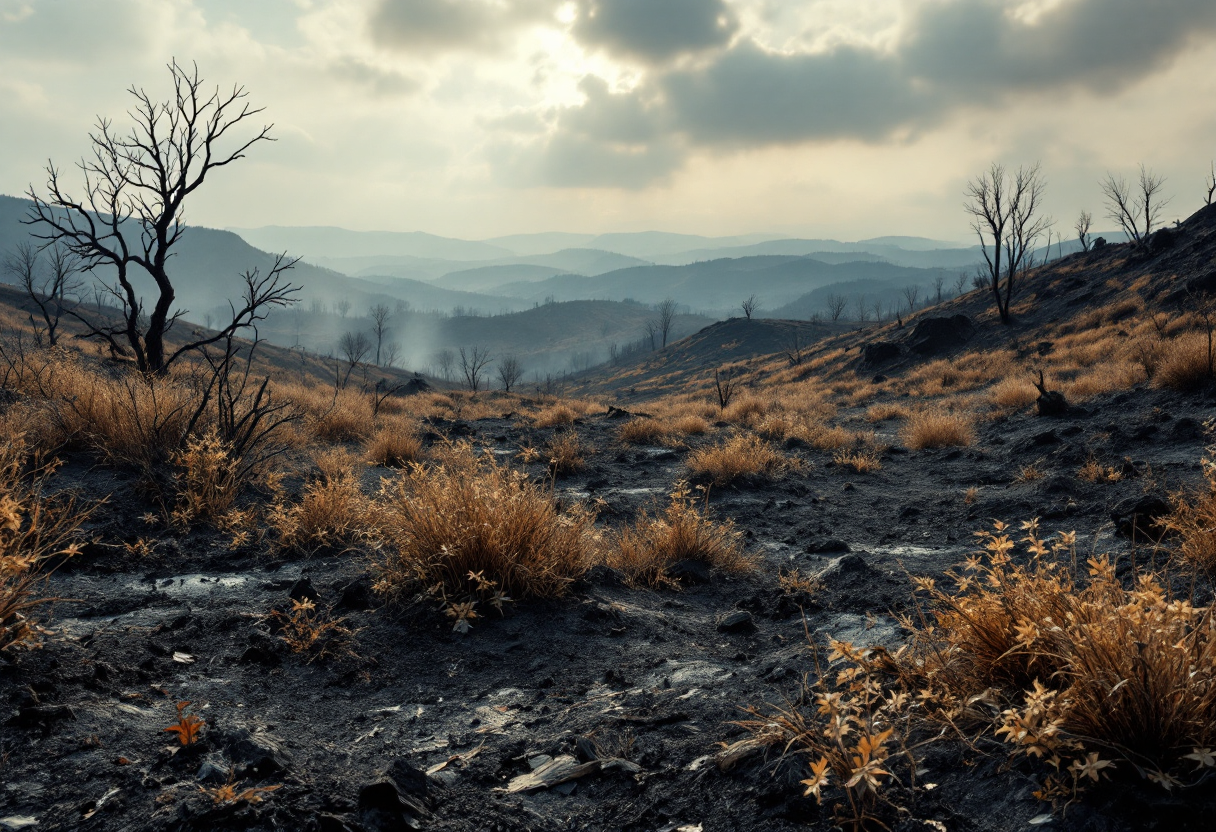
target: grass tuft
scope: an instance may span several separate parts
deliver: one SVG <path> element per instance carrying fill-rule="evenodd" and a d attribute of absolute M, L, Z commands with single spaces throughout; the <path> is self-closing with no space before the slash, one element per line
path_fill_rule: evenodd
<path fill-rule="evenodd" d="M 800 466 L 800 462 L 777 451 L 767 442 L 754 434 L 738 433 L 722 443 L 695 451 L 689 455 L 686 464 L 694 478 L 720 486 L 750 478 L 760 478 L 775 479 Z"/>
<path fill-rule="evenodd" d="M 901 432 L 901 439 L 907 447 L 913 450 L 931 449 L 946 447 L 967 447 L 974 443 L 975 439 L 973 424 L 970 418 L 963 414 L 940 412 L 926 412 L 911 416 Z"/>

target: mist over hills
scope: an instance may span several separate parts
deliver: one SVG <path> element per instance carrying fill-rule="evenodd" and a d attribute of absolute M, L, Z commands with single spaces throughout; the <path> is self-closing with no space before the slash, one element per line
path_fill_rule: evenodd
<path fill-rule="evenodd" d="M 391 311 L 387 338 L 398 363 L 415 368 L 435 368 L 438 354 L 472 345 L 520 357 L 529 373 L 576 371 L 631 350 L 651 349 L 656 305 L 670 298 L 678 313 L 671 335 L 675 338 L 736 314 L 743 299 L 756 294 L 761 318 L 826 319 L 832 298 L 848 298 L 842 321 L 894 316 L 913 289 L 923 301 L 936 297 L 939 288 L 966 286 L 981 256 L 977 249 L 917 237 L 880 237 L 854 242 L 758 234 L 718 237 L 652 232 L 600 234 L 545 233 L 512 235 L 484 241 L 459 240 L 418 232 L 355 232 L 333 227 L 270 227 L 233 231 L 191 226 L 178 244 L 172 265 L 179 309 L 196 325 L 210 326 L 227 320 L 229 299 L 239 298 L 245 270 L 271 268 L 275 250 L 304 257 L 287 277 L 300 288 L 298 305 L 274 312 L 259 331 L 273 343 L 337 356 L 343 333 L 371 332 L 368 309 L 381 304 Z M 11 250 L 31 232 L 22 222 L 31 205 L 26 199 L 0 196 L 0 253 Z M 1054 246 L 1053 257 L 1075 250 L 1074 242 Z"/>

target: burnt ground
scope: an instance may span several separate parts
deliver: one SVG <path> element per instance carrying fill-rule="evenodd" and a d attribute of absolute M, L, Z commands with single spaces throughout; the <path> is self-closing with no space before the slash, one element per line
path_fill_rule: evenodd
<path fill-rule="evenodd" d="M 831 827 L 831 815 L 800 795 L 801 767 L 757 759 L 722 773 L 711 756 L 740 735 L 740 707 L 792 698 L 812 666 L 804 634 L 894 645 L 902 635 L 892 616 L 911 604 L 907 574 L 937 574 L 961 560 L 990 519 L 1042 518 L 1044 529 L 1076 529 L 1080 548 L 1128 555 L 1133 545 L 1116 534 L 1110 515 L 1120 504 L 1196 482 L 1214 392 L 1185 395 L 1139 389 L 1093 400 L 1064 418 L 1044 419 L 1028 413 L 982 424 L 974 448 L 908 453 L 892 435 L 879 472 L 862 474 L 832 465 L 830 453 L 791 447 L 809 466 L 783 479 L 718 489 L 710 494 L 714 512 L 737 523 L 762 565 L 750 576 L 693 575 L 680 592 L 631 588 L 600 567 L 560 602 L 510 604 L 501 618 L 489 615 L 462 637 L 432 605 L 387 609 L 370 592 L 365 552 L 282 559 L 264 546 L 230 552 L 226 536 L 204 527 L 185 533 L 149 532 L 141 517 L 148 509 L 128 475 L 71 458 L 58 479 L 94 498 L 110 495 L 90 525 L 99 542 L 55 572 L 47 592 L 69 600 L 55 605 L 44 647 L 0 663 L 0 829 L 54 830 L 280 829 L 285 830 L 779 830 Z M 1011 830 L 1042 822 L 1051 807 L 1033 798 L 1037 772 L 1000 754 L 943 741 L 926 750 L 917 788 L 897 829 Z M 599 500 L 601 523 L 624 522 L 643 506 L 660 503 L 683 472 L 683 450 L 621 446 L 614 437 L 620 421 L 596 415 L 575 426 L 594 451 L 584 472 L 557 480 L 558 496 Z M 1124 779 L 1049 820 L 1054 830 L 1207 829 L 1214 799 L 1202 787 L 1175 799 L 1138 781 Z M 293 596 L 315 596 L 358 629 L 352 655 L 307 662 L 273 634 L 265 616 Z M 626 757 L 632 764 L 591 771 L 557 788 L 511 793 L 508 784 L 549 758 L 588 760 L 596 754 Z M 505 418 L 434 425 L 436 433 L 467 435 L 509 454 L 552 435 Z M 199 786 L 222 784 L 231 772 L 243 787 L 282 786 L 259 803 L 217 808 Z M 206 723 L 201 743 L 182 750 L 168 732 L 177 700 L 190 700 Z M 823 589 L 810 598 L 786 599 L 775 578 L 785 565 L 822 576 Z M 1125 470 L 1121 482 L 1090 484 L 1075 475 L 1090 456 Z M 152 554 L 135 554 L 123 546 L 156 536 Z M 719 627 L 724 613 L 749 612 L 733 630 Z M 1034 462 L 1045 476 L 1019 483 L 1018 471 Z"/>

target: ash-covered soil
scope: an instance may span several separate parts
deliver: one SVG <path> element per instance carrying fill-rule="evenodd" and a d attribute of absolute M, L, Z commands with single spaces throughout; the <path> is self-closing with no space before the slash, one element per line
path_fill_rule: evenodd
<path fill-rule="evenodd" d="M 801 796 L 802 766 L 755 759 L 724 773 L 713 761 L 722 744 L 742 737 L 740 708 L 797 696 L 802 675 L 813 671 L 805 635 L 895 646 L 902 637 L 894 615 L 911 605 L 909 574 L 939 574 L 969 553 L 975 530 L 1037 516 L 1045 530 L 1077 530 L 1079 548 L 1127 556 L 1135 545 L 1118 534 L 1111 513 L 1197 481 L 1213 393 L 1185 395 L 1139 389 L 1093 400 L 1064 418 L 1024 414 L 981 424 L 974 448 L 908 452 L 893 434 L 880 471 L 864 474 L 832 464 L 830 453 L 792 446 L 807 468 L 782 479 L 712 490 L 710 502 L 718 516 L 736 521 L 762 565 L 745 578 L 686 569 L 682 591 L 628 588 L 613 571 L 598 567 L 562 601 L 509 604 L 501 618 L 489 612 L 463 637 L 433 605 L 388 609 L 372 594 L 365 553 L 333 553 L 286 561 L 263 546 L 230 552 L 227 536 L 203 527 L 183 534 L 148 529 L 133 478 L 71 458 L 58 479 L 92 499 L 109 496 L 90 524 L 99 542 L 55 572 L 46 591 L 57 597 L 43 649 L 8 657 L 0 668 L 0 829 L 67 830 L 647 830 L 778 830 L 831 827 L 831 813 Z M 1014 830 L 1042 824 L 1052 807 L 1035 799 L 1036 771 L 995 749 L 947 740 L 930 746 L 898 829 Z M 684 471 L 684 449 L 624 447 L 614 438 L 621 422 L 606 415 L 583 419 L 574 427 L 594 450 L 583 473 L 557 479 L 558 498 L 597 501 L 601 524 L 624 523 L 646 505 L 660 505 Z M 1046 821 L 1052 829 L 1210 829 L 1213 796 L 1204 786 L 1176 797 L 1124 777 Z M 279 640 L 267 615 L 293 598 L 313 598 L 358 629 L 352 654 L 307 661 Z M 511 417 L 431 426 L 436 434 L 469 437 L 507 453 L 545 441 L 554 431 L 528 428 Z M 188 701 L 206 723 L 200 743 L 183 749 L 169 732 L 177 701 Z M 279 787 L 255 801 L 219 808 L 201 788 L 225 784 L 230 774 L 239 789 Z M 824 588 L 811 596 L 786 596 L 776 578 L 783 566 L 820 576 Z M 1088 483 L 1076 473 L 1091 456 L 1125 474 L 1119 482 Z M 524 775 L 556 768 L 580 775 L 556 787 L 527 789 Z M 128 550 L 142 539 L 157 541 L 150 555 Z M 1043 477 L 1019 482 L 1019 471 L 1032 464 Z M 1139 545 L 1136 558 L 1151 558 L 1152 546 Z"/>

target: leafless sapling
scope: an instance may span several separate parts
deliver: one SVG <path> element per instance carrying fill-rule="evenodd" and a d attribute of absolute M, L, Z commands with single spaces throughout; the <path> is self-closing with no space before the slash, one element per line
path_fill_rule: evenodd
<path fill-rule="evenodd" d="M 484 370 L 491 360 L 489 348 L 475 346 L 470 348 L 460 347 L 458 352 L 461 372 L 471 392 L 478 392 L 484 374 Z"/>
<path fill-rule="evenodd" d="M 756 295 L 752 294 L 741 303 L 741 307 L 747 320 L 751 320 L 758 305 L 758 300 Z"/>
<path fill-rule="evenodd" d="M 523 374 L 522 366 L 518 358 L 512 355 L 508 355 L 502 357 L 498 363 L 497 370 L 498 377 L 503 385 L 504 391 L 509 393 L 514 385 L 522 378 Z"/>
<path fill-rule="evenodd" d="M 1205 206 L 1211 206 L 1215 197 L 1216 199 L 1216 162 L 1212 162 L 1209 175 L 1205 182 L 1206 193 L 1205 196 Z"/>
<path fill-rule="evenodd" d="M 372 331 L 376 341 L 375 350 L 375 362 L 376 366 L 382 366 L 381 359 L 383 341 L 386 333 L 391 312 L 388 306 L 382 303 L 378 303 L 371 306 L 369 310 L 369 317 L 372 323 Z"/>
<path fill-rule="evenodd" d="M 38 308 L 42 321 L 38 323 L 31 314 L 29 318 L 32 326 L 36 343 L 41 346 L 45 338 L 46 346 L 53 347 L 57 344 L 59 324 L 69 304 L 76 305 L 72 296 L 80 289 L 80 260 L 64 246 L 53 245 L 48 248 L 45 269 L 41 252 L 30 241 L 23 241 L 0 264 L 5 272 L 16 279 L 26 295 Z"/>
<path fill-rule="evenodd" d="M 847 298 L 841 294 L 831 293 L 827 295 L 825 302 L 832 322 L 837 322 L 842 315 L 847 305 Z"/>
<path fill-rule="evenodd" d="M 715 370 L 714 378 L 715 384 L 715 391 L 720 410 L 724 410 L 731 402 L 736 391 L 738 378 L 734 369 L 729 367 Z"/>
<path fill-rule="evenodd" d="M 170 353 L 164 338 L 186 310 L 174 309 L 175 289 L 170 269 L 171 257 L 185 230 L 182 215 L 185 199 L 202 186 L 209 173 L 243 158 L 253 145 L 271 140 L 269 124 L 239 140 L 229 135 L 263 111 L 247 104 L 244 87 L 207 92 L 196 66 L 190 71 L 173 61 L 168 66 L 174 89 L 166 101 L 156 101 L 143 88 L 129 88 L 135 102 L 129 113 L 134 123 L 128 134 L 118 131 L 111 120 L 100 117 L 90 139 L 93 153 L 80 162 L 85 192 L 78 198 L 67 190 L 58 167 L 48 162 L 45 195 L 29 188 L 32 205 L 26 222 L 44 245 L 59 245 L 78 258 L 81 270 L 114 274 L 116 282 L 105 287 L 120 303 L 122 322 L 117 324 L 84 314 L 79 306 L 67 311 L 87 328 L 86 336 L 104 339 L 116 353 L 133 354 L 137 369 L 146 374 L 163 374 L 178 356 L 218 342 L 264 318 L 268 308 L 293 303 L 296 290 L 281 277 L 296 261 L 280 254 L 269 271 L 246 284 L 257 286 L 247 306 L 233 309 L 233 321 L 206 337 L 189 340 Z M 155 287 L 150 311 L 136 286 L 141 271 Z"/>
<path fill-rule="evenodd" d="M 675 300 L 669 297 L 662 301 L 656 308 L 658 314 L 657 321 L 657 329 L 658 333 L 661 337 L 661 346 L 665 348 L 672 330 L 673 325 L 676 312 L 676 305 Z"/>
<path fill-rule="evenodd" d="M 1161 194 L 1165 181 L 1164 177 L 1155 174 L 1141 163 L 1137 182 L 1133 184 L 1122 178 L 1109 173 L 1101 185 L 1106 203 L 1108 217 L 1117 222 L 1128 237 L 1136 246 L 1146 245 L 1154 228 L 1159 223 L 1162 211 L 1170 200 Z"/>
<path fill-rule="evenodd" d="M 346 331 L 339 339 L 338 347 L 347 364 L 340 386 L 344 389 L 355 366 L 364 361 L 371 350 L 371 345 L 369 340 L 363 332 Z"/>
<path fill-rule="evenodd" d="M 972 218 L 972 229 L 978 236 L 986 267 L 985 284 L 991 291 L 1001 322 L 1007 324 L 1011 322 L 1010 309 L 1015 289 L 1028 267 L 1037 241 L 1052 224 L 1051 219 L 1041 213 L 1041 204 L 1045 187 L 1045 181 L 1039 164 L 1020 167 L 1010 175 L 1000 163 L 993 163 L 988 170 L 969 182 L 966 191 L 968 200 L 963 207 Z"/>
<path fill-rule="evenodd" d="M 908 310 L 909 314 L 914 313 L 919 297 L 920 287 L 917 285 L 911 285 L 906 287 L 901 291 L 908 305 Z"/>
<path fill-rule="evenodd" d="M 933 284 L 935 300 L 935 305 L 940 305 L 943 300 L 943 296 L 945 281 L 946 279 L 944 274 L 938 273 L 933 280 Z"/>
<path fill-rule="evenodd" d="M 1092 242 L 1090 233 L 1092 221 L 1092 215 L 1088 212 L 1082 209 L 1074 225 L 1074 229 L 1077 235 L 1077 239 L 1083 252 L 1090 251 Z"/>

